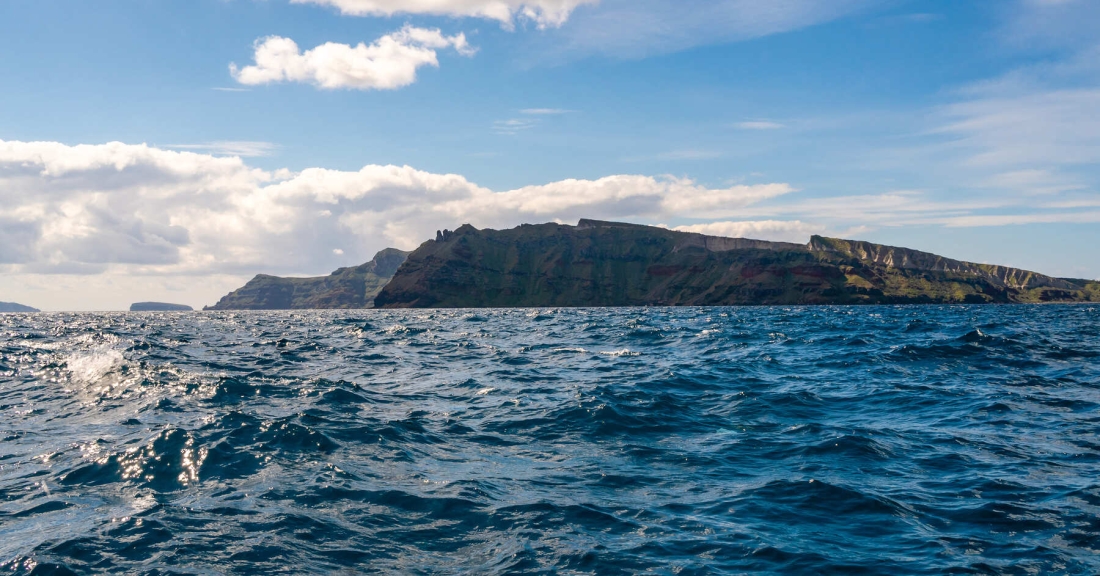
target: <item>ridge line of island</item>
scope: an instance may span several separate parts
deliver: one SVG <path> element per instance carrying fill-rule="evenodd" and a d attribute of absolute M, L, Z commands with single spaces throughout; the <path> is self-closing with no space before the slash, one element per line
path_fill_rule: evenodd
<path fill-rule="evenodd" d="M 550 307 L 907 304 L 950 304 L 1100 302 L 1100 281 L 1058 278 L 1016 268 L 960 261 L 925 252 L 859 241 L 814 236 L 805 244 L 712 236 L 643 225 L 583 219 L 575 226 L 554 223 L 526 224 L 507 230 L 478 229 L 466 223 L 454 231 L 444 230 L 410 253 L 389 247 L 361 266 L 338 269 L 327 277 L 283 278 L 261 274 L 204 310 Z"/>
<path fill-rule="evenodd" d="M 272 310 L 410 308 L 582 307 L 772 305 L 943 304 L 1042 303 L 1100 302 L 1100 281 L 1054 277 L 1016 268 L 960 261 L 926 252 L 859 241 L 814 236 L 805 244 L 713 236 L 636 224 L 581 219 L 576 226 L 555 223 L 525 224 L 508 230 L 478 229 L 466 223 L 453 231 L 443 230 L 411 252 L 387 247 L 363 265 L 338 269 L 326 277 L 290 278 L 260 274 L 204 310 Z M 190 306 L 151 302 L 135 303 L 130 311 L 190 311 Z M 33 308 L 0 301 L 0 312 L 37 312 Z"/>

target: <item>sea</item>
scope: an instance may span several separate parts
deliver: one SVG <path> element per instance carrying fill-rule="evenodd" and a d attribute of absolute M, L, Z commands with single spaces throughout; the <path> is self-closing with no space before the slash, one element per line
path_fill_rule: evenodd
<path fill-rule="evenodd" d="M 788 307 L 0 314 L 0 573 L 20 574 L 1100 574 L 1100 307 L 1093 305 Z"/>

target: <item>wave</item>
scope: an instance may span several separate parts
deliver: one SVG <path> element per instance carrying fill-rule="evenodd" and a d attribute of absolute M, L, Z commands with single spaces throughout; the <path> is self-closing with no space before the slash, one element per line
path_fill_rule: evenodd
<path fill-rule="evenodd" d="M 131 318 L 127 315 L 75 314 L 0 317 L 0 569 L 16 573 L 577 573 L 803 573 L 934 574 L 1099 573 L 1100 446 L 1094 433 L 1100 421 L 1100 316 L 1084 306 L 886 307 L 831 307 L 269 312 Z"/>

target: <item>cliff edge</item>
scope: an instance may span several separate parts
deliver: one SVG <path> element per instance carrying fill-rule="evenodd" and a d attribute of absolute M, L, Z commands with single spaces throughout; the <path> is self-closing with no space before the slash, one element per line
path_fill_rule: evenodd
<path fill-rule="evenodd" d="M 1068 302 L 1100 301 L 1100 283 L 1056 278 L 1018 269 L 964 262 L 914 250 L 815 236 L 807 245 L 709 236 L 635 224 L 582 220 L 575 226 L 556 224 L 523 225 L 509 230 L 479 230 L 467 224 L 453 231 L 443 231 L 413 252 L 375 299 L 377 308 L 699 305 L 957 303 Z"/>

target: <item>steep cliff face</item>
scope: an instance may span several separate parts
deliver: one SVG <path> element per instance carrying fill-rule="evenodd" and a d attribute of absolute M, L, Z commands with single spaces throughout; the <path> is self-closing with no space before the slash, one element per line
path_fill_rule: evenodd
<path fill-rule="evenodd" d="M 217 304 L 204 308 L 208 310 L 270 310 L 293 309 L 349 309 L 368 308 L 373 306 L 374 298 L 408 256 L 408 252 L 390 248 L 380 252 L 369 262 L 356 267 L 338 269 L 329 276 L 308 278 L 285 278 L 259 274 L 241 288 L 222 298 Z"/>
<path fill-rule="evenodd" d="M 472 307 L 809 304 L 1085 301 L 1100 300 L 1100 285 L 1058 279 L 1019 270 L 960 262 L 925 253 L 864 243 L 816 237 L 807 245 L 712 237 L 638 225 L 582 220 L 577 227 L 557 224 L 526 225 L 510 230 L 478 230 L 466 224 L 453 232 L 443 232 L 414 251 L 374 301 L 377 307 Z"/>

